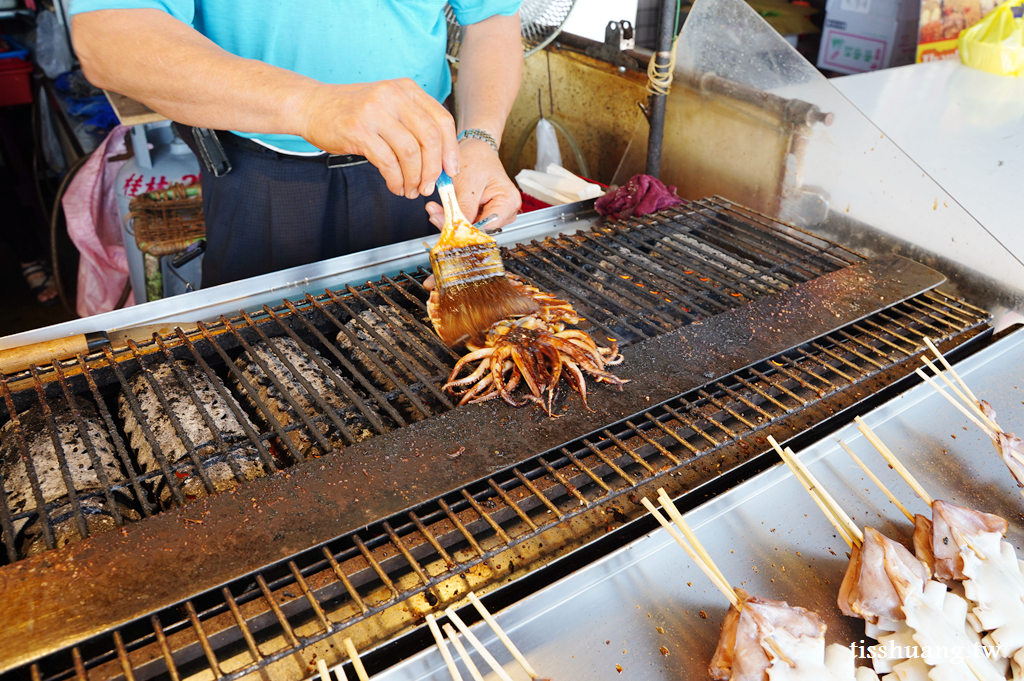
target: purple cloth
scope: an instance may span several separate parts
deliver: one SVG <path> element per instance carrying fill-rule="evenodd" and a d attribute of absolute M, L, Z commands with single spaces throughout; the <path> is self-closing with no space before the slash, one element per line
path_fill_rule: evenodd
<path fill-rule="evenodd" d="M 624 186 L 611 190 L 596 201 L 595 207 L 600 214 L 618 219 L 642 216 L 672 206 L 679 205 L 684 202 L 676 193 L 676 186 L 665 186 L 660 180 L 648 175 L 639 174 L 632 177 Z"/>

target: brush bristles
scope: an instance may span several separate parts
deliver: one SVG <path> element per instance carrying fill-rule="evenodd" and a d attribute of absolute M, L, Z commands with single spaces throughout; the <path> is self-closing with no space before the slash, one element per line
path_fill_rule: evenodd
<path fill-rule="evenodd" d="M 521 317 L 539 312 L 541 307 L 536 300 L 516 289 L 504 275 L 500 275 L 438 290 L 439 294 L 438 311 L 440 319 L 444 320 L 443 328 L 439 331 L 444 342 L 452 348 L 471 341 L 482 345 L 487 331 L 495 322 L 505 319 Z"/>
<path fill-rule="evenodd" d="M 478 244 L 456 248 L 451 248 L 432 254 L 432 266 L 439 291 L 443 291 L 453 286 L 462 285 L 494 277 L 504 276 L 505 271 L 499 251 L 494 245 Z"/>

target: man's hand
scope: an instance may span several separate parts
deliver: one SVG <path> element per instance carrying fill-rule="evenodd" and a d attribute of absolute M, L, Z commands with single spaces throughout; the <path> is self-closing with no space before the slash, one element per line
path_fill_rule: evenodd
<path fill-rule="evenodd" d="M 487 142 L 473 138 L 466 138 L 459 143 L 461 154 L 461 173 L 452 179 L 462 212 L 471 223 L 493 214 L 499 218 L 487 225 L 484 230 L 496 229 L 513 221 L 521 205 L 520 193 L 507 175 L 498 156 Z M 434 201 L 425 205 L 431 222 L 440 229 L 444 223 L 444 214 L 442 206 Z"/>
<path fill-rule="evenodd" d="M 409 198 L 432 194 L 442 168 L 455 179 L 460 173 L 460 160 L 454 121 L 446 109 L 409 78 L 351 85 L 318 85 L 302 105 L 305 122 L 301 136 L 320 149 L 337 154 L 356 154 L 364 156 L 382 173 L 390 192 Z"/>

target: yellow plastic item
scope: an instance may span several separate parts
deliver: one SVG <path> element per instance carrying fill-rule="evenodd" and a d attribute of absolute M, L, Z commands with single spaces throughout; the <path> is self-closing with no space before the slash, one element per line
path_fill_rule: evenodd
<path fill-rule="evenodd" d="M 1024 75 L 1024 18 L 1014 17 L 1014 7 L 1020 13 L 1024 3 L 1009 0 L 993 11 L 979 23 L 961 32 L 958 39 L 958 49 L 961 60 L 966 65 L 1000 75 L 1020 76 Z"/>

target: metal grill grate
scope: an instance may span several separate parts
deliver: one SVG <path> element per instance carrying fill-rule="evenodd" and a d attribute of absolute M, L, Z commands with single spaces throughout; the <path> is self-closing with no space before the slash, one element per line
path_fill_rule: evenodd
<path fill-rule="evenodd" d="M 606 514 L 627 519 L 640 512 L 622 500 L 652 482 L 680 489 L 717 475 L 725 459 L 711 457 L 763 428 L 777 427 L 827 401 L 874 390 L 873 383 L 918 352 L 922 336 L 962 340 L 980 332 L 988 313 L 932 291 L 683 395 L 550 451 L 522 451 L 521 463 L 393 516 L 72 646 L 33 653 L 36 663 L 8 672 L 2 678 L 181 678 L 199 672 L 232 679 L 276 664 L 308 645 L 348 628 L 360 647 L 395 634 L 473 589 L 522 573 L 558 553 L 572 550 L 605 532 Z M 459 357 L 440 342 L 427 322 L 423 269 L 198 325 L 194 331 L 0 378 L 6 422 L 0 435 L 0 528 L 7 562 L 138 520 L 432 417 L 454 408 L 440 388 Z M 599 340 L 602 332 L 627 346 L 737 308 L 864 260 L 846 249 L 716 198 L 620 223 L 522 245 L 504 253 L 508 269 L 533 285 L 573 302 Z M 8 485 L 15 468 L 23 481 L 17 490 Z"/>
<path fill-rule="evenodd" d="M 454 408 L 453 401 L 440 389 L 458 358 L 433 332 L 426 317 L 424 279 L 428 273 L 422 270 L 345 289 L 200 325 L 196 331 L 88 358 L 32 369 L 30 374 L 3 378 L 0 388 L 7 414 L 17 414 L 0 433 L 5 484 L 0 485 L 0 525 L 7 562 L 94 534 L 242 483 Z M 841 247 L 720 200 L 708 200 L 652 216 L 520 246 L 505 253 L 507 268 L 537 286 L 570 300 L 591 327 L 627 345 L 743 305 L 862 259 Z M 44 424 L 45 436 L 26 432 L 22 420 Z"/>
<path fill-rule="evenodd" d="M 797 415 L 839 396 L 871 390 L 870 381 L 921 353 L 924 336 L 961 341 L 981 328 L 988 314 L 938 292 L 928 292 L 852 325 L 604 428 L 601 432 L 532 457 L 485 480 L 455 490 L 432 502 L 386 519 L 122 627 L 9 674 L 10 678 L 28 673 L 38 679 L 183 677 L 206 670 L 220 678 L 235 679 L 284 659 L 304 647 L 346 628 L 361 647 L 405 628 L 473 590 L 508 578 L 532 544 L 552 541 L 553 533 L 600 513 L 625 521 L 642 513 L 629 498 L 655 484 L 679 491 L 719 474 L 724 448 Z M 576 527 L 569 532 L 585 543 L 587 532 Z M 372 619 L 373 634 L 358 627 Z"/>

